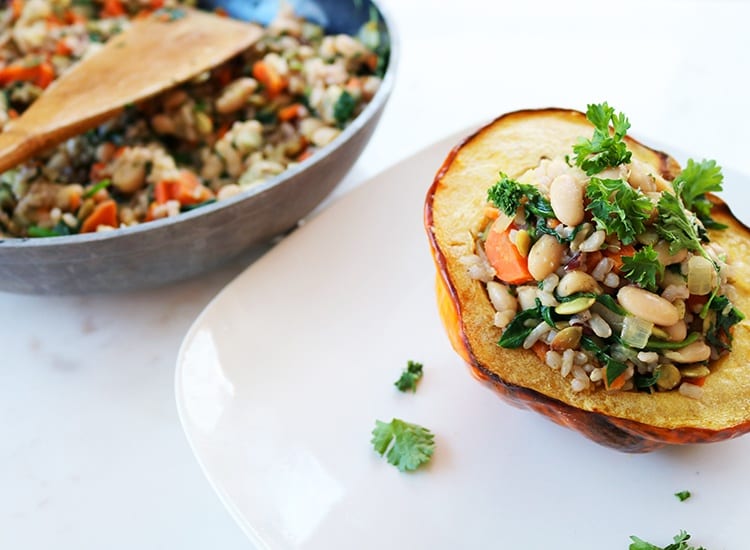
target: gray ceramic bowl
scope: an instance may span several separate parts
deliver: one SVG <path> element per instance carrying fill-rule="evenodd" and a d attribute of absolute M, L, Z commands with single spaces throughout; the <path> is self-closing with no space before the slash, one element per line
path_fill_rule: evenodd
<path fill-rule="evenodd" d="M 236 197 L 170 218 L 109 232 L 46 238 L 0 240 L 0 290 L 21 293 L 50 294 L 76 294 L 110 292 L 158 285 L 186 278 L 211 269 L 238 255 L 251 246 L 268 240 L 290 229 L 329 194 L 355 162 L 374 130 L 392 89 L 398 54 L 398 45 L 391 20 L 372 0 L 301 0 L 291 2 L 297 13 L 322 25 L 330 32 L 345 32 L 353 34 L 371 17 L 371 8 L 378 12 L 391 47 L 389 64 L 380 89 L 365 110 L 328 146 L 300 164 Z M 203 4 L 209 6 L 221 5 L 234 17 L 267 23 L 278 9 L 279 0 L 204 0 Z"/>

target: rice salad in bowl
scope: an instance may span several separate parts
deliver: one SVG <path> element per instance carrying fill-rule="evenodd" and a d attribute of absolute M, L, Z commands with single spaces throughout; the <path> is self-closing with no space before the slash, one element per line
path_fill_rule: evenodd
<path fill-rule="evenodd" d="M 0 175 L 0 238 L 45 237 L 100 232 L 165 218 L 233 197 L 299 164 L 332 141 L 366 107 L 380 87 L 389 55 L 388 44 L 382 42 L 376 16 L 355 36 L 344 34 L 326 35 L 322 27 L 297 16 L 284 4 L 275 19 L 265 28 L 262 38 L 251 48 L 226 63 L 152 99 L 126 107 L 120 116 Z M 12 0 L 0 14 L 0 129 L 7 128 L 55 79 L 114 35 L 126 28 L 134 18 L 149 16 L 180 17 L 180 8 L 193 3 L 174 0 Z"/>
<path fill-rule="evenodd" d="M 596 128 L 591 139 L 581 139 L 565 157 L 546 158 L 514 179 L 502 174 L 488 191 L 482 228 L 475 237 L 474 252 L 459 259 L 472 279 L 482 282 L 494 310 L 494 325 L 503 330 L 498 346 L 532 350 L 546 366 L 568 381 L 573 392 L 617 391 L 652 392 L 675 391 L 688 398 L 701 399 L 703 383 L 711 373 L 710 364 L 731 349 L 733 327 L 745 317 L 735 306 L 737 293 L 733 283 L 734 271 L 729 251 L 709 238 L 709 230 L 721 231 L 727 227 L 713 219 L 711 209 L 721 202 L 709 193 L 721 190 L 723 175 L 714 161 L 689 161 L 684 169 L 668 167 L 676 175 L 671 182 L 660 175 L 660 170 L 632 157 L 622 140 L 629 126 L 627 119 L 605 104 L 588 106 L 587 117 Z"/>

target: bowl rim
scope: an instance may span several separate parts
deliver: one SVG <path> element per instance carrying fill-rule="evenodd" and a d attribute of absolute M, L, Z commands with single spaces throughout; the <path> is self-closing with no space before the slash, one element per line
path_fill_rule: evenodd
<path fill-rule="evenodd" d="M 0 249 L 29 248 L 51 248 L 68 245 L 105 241 L 115 241 L 148 231 L 163 229 L 185 223 L 197 217 L 207 216 L 211 214 L 234 206 L 283 184 L 309 168 L 324 161 L 352 137 L 363 129 L 370 120 L 383 108 L 393 89 L 400 51 L 400 43 L 393 18 L 387 9 L 382 6 L 379 0 L 368 0 L 376 8 L 385 26 L 390 45 L 388 65 L 380 86 L 373 98 L 359 115 L 332 141 L 315 154 L 292 167 L 234 196 L 178 215 L 151 221 L 127 227 L 120 227 L 107 231 L 39 238 L 29 237 L 0 237 Z"/>

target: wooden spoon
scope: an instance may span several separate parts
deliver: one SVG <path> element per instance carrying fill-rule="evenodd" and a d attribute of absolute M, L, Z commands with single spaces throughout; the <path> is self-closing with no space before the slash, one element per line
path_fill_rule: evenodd
<path fill-rule="evenodd" d="M 122 111 L 126 106 L 155 95 L 227 60 L 250 46 L 261 37 L 262 30 L 260 26 L 194 10 L 182 9 L 158 12 L 146 18 L 134 21 L 126 31 L 110 39 L 102 49 L 82 61 L 52 84 L 19 118 L 12 121 L 0 135 L 0 173 L 20 163 L 34 154 L 93 128 Z"/>

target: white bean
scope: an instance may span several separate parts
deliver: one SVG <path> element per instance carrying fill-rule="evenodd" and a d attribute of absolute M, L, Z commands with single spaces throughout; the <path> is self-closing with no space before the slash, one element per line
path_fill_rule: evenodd
<path fill-rule="evenodd" d="M 579 292 L 590 292 L 601 293 L 601 289 L 595 279 L 587 273 L 579 270 L 575 270 L 567 273 L 560 281 L 557 286 L 557 294 L 562 297 L 566 297 Z"/>
<path fill-rule="evenodd" d="M 711 349 L 708 345 L 701 341 L 697 341 L 678 350 L 670 350 L 665 352 L 664 356 L 668 359 L 677 363 L 695 363 L 707 360 L 711 354 Z"/>
<path fill-rule="evenodd" d="M 581 223 L 584 218 L 584 206 L 583 202 L 584 188 L 581 184 L 568 174 L 563 174 L 556 177 L 552 182 L 550 186 L 550 202 L 556 217 L 564 224 L 568 226 L 575 226 Z"/>
<path fill-rule="evenodd" d="M 517 308 L 517 300 L 510 292 L 508 287 L 495 281 L 491 281 L 487 283 L 488 295 L 496 311 L 501 312 L 508 310 L 513 310 L 514 312 Z"/>
<path fill-rule="evenodd" d="M 240 109 L 246 104 L 247 100 L 255 91 L 258 87 L 258 83 L 254 78 L 244 77 L 234 81 L 225 87 L 221 95 L 216 101 L 216 110 L 222 114 L 226 114 L 234 112 Z"/>
<path fill-rule="evenodd" d="M 627 286 L 622 288 L 618 291 L 617 298 L 621 305 L 632 314 L 646 321 L 662 326 L 670 326 L 675 324 L 680 320 L 678 312 L 674 305 L 660 296 L 634 286 Z"/>
<path fill-rule="evenodd" d="M 606 232 L 603 230 L 597 230 L 580 244 L 579 250 L 583 252 L 593 252 L 600 249 L 604 243 L 606 238 Z"/>
<path fill-rule="evenodd" d="M 565 248 L 554 236 L 545 234 L 540 237 L 534 244 L 529 252 L 528 261 L 528 268 L 531 275 L 538 281 L 544 280 L 549 275 L 554 272 L 560 265 Z"/>

